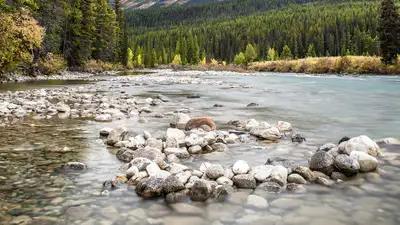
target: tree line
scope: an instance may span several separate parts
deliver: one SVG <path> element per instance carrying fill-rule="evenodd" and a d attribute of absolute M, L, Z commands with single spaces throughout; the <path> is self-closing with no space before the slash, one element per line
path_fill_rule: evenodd
<path fill-rule="evenodd" d="M 181 64 L 192 64 L 199 61 L 198 59 L 192 61 L 193 55 L 199 55 L 201 61 L 214 59 L 231 63 L 245 55 L 246 50 L 250 45 L 254 50 L 255 54 L 249 59 L 244 59 L 244 62 L 259 60 L 288 59 L 323 56 L 358 55 L 380 55 L 378 24 L 379 16 L 379 4 L 375 1 L 362 1 L 338 2 L 329 1 L 312 3 L 305 5 L 291 5 L 287 7 L 247 16 L 240 16 L 233 19 L 212 19 L 194 23 L 182 21 L 182 25 L 178 25 L 165 28 L 151 28 L 145 29 L 128 26 L 129 45 L 132 50 L 133 58 L 136 66 L 150 66 L 154 64 L 162 64 L 171 63 L 179 56 Z"/>
<path fill-rule="evenodd" d="M 120 0 L 115 0 L 113 6 L 106 0 L 6 0 L 0 0 L 0 18 L 2 18 L 2 25 L 0 25 L 0 73 L 11 71 L 17 67 L 29 67 L 30 73 L 35 73 L 39 65 L 58 67 L 64 64 L 70 68 L 82 68 L 89 60 L 117 63 L 127 61 L 127 41 L 125 29 L 125 21 Z M 36 34 L 35 38 L 21 34 L 21 30 Z M 18 22 L 19 20 L 30 21 L 29 23 Z M 48 68 L 50 73 L 54 72 L 52 68 Z M 15 57 L 19 55 L 24 55 L 24 57 Z"/>

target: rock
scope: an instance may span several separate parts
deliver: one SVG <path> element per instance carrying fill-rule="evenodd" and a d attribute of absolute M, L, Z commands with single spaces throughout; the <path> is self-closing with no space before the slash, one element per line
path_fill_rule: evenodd
<path fill-rule="evenodd" d="M 300 134 L 296 134 L 291 137 L 292 142 L 296 142 L 301 143 L 304 141 L 306 141 L 306 139 L 304 135 Z"/>
<path fill-rule="evenodd" d="M 117 142 L 122 140 L 123 135 L 129 131 L 124 127 L 122 126 L 112 130 L 107 137 L 106 142 L 107 144 L 112 146 L 113 145 L 117 143 Z"/>
<path fill-rule="evenodd" d="M 126 177 L 129 179 L 139 173 L 139 169 L 135 166 L 131 166 L 125 173 Z"/>
<path fill-rule="evenodd" d="M 259 122 L 258 122 L 254 119 L 250 119 L 247 123 L 245 127 L 246 130 L 248 131 L 252 130 L 252 129 L 257 127 L 259 126 Z"/>
<path fill-rule="evenodd" d="M 153 177 L 149 177 L 149 178 L 142 179 L 137 185 L 135 190 L 138 195 L 144 198 L 149 198 L 158 197 L 162 195 L 163 195 L 164 179 L 160 178 Z"/>
<path fill-rule="evenodd" d="M 161 94 L 157 94 L 156 98 L 159 99 L 164 102 L 169 102 L 172 100 L 170 98 Z"/>
<path fill-rule="evenodd" d="M 250 174 L 241 174 L 234 176 L 232 179 L 233 183 L 239 188 L 252 189 L 256 188 L 256 181 L 252 175 Z"/>
<path fill-rule="evenodd" d="M 332 186 L 334 184 L 334 180 L 333 182 L 332 180 L 321 177 L 317 177 L 319 178 L 316 178 L 315 182 L 316 180 L 316 184 L 317 183 L 324 186 Z"/>
<path fill-rule="evenodd" d="M 198 170 L 193 170 L 193 176 L 195 176 L 201 178 L 202 177 L 204 173 Z"/>
<path fill-rule="evenodd" d="M 271 165 L 259 165 L 251 168 L 250 174 L 252 174 L 258 183 L 259 182 L 263 182 L 267 180 L 270 176 L 272 172 L 273 168 L 273 166 Z"/>
<path fill-rule="evenodd" d="M 306 184 L 307 182 L 302 176 L 296 173 L 293 173 L 289 175 L 287 181 L 287 182 L 291 183 L 302 184 Z"/>
<path fill-rule="evenodd" d="M 165 196 L 165 201 L 169 204 L 180 202 L 181 202 L 185 201 L 188 197 L 189 190 L 188 189 L 184 189 L 182 190 L 177 192 L 173 192 L 169 193 Z"/>
<path fill-rule="evenodd" d="M 166 139 L 169 140 L 175 140 L 177 142 L 178 146 L 183 146 L 185 143 L 185 135 L 183 131 L 175 128 L 168 128 L 166 134 Z"/>
<path fill-rule="evenodd" d="M 222 143 L 215 143 L 211 145 L 212 150 L 215 151 L 219 152 L 223 152 L 228 150 L 228 146 L 226 144 Z"/>
<path fill-rule="evenodd" d="M 208 132 L 203 138 L 207 143 L 207 144 L 211 145 L 215 143 L 216 141 L 216 133 L 212 131 L 210 132 Z"/>
<path fill-rule="evenodd" d="M 268 158 L 267 163 L 266 161 L 265 165 L 271 165 L 275 166 L 277 165 L 281 165 L 286 168 L 291 170 L 295 165 L 295 162 L 292 160 L 286 158 L 280 157 L 279 156 L 277 157 Z"/>
<path fill-rule="evenodd" d="M 272 193 L 278 193 L 280 192 L 282 187 L 281 186 L 281 185 L 275 182 L 267 181 L 268 182 L 261 183 L 257 188 L 257 190 L 260 190 Z"/>
<path fill-rule="evenodd" d="M 150 113 L 153 111 L 148 107 L 142 107 L 138 110 L 139 112 L 140 113 Z"/>
<path fill-rule="evenodd" d="M 360 135 L 362 136 L 355 137 L 348 140 L 346 146 L 345 145 L 345 150 L 348 155 L 353 151 L 358 151 L 362 152 L 367 153 L 373 156 L 377 156 L 381 154 L 379 146 L 372 140 L 368 137 L 364 135 Z"/>
<path fill-rule="evenodd" d="M 232 168 L 232 170 L 235 175 L 240 174 L 245 174 L 249 172 L 250 168 L 248 164 L 243 160 L 239 160 L 237 161 L 236 161 Z"/>
<path fill-rule="evenodd" d="M 139 123 L 148 123 L 148 121 L 145 117 L 141 116 L 140 116 L 138 120 Z"/>
<path fill-rule="evenodd" d="M 142 157 L 137 157 L 130 161 L 130 165 L 133 167 L 139 168 L 138 169 L 139 171 L 143 171 L 146 170 L 147 166 L 151 164 L 153 162 L 150 159 Z"/>
<path fill-rule="evenodd" d="M 167 159 L 169 163 L 176 163 L 180 162 L 180 160 L 176 155 L 172 154 L 171 154 L 167 156 Z"/>
<path fill-rule="evenodd" d="M 112 120 L 112 116 L 109 114 L 99 114 L 95 116 L 95 121 L 102 122 L 111 122 Z"/>
<path fill-rule="evenodd" d="M 213 107 L 223 107 L 223 105 L 221 104 L 214 104 Z"/>
<path fill-rule="evenodd" d="M 207 169 L 213 164 L 207 162 L 203 162 L 200 166 L 199 170 L 204 173 L 208 170 Z"/>
<path fill-rule="evenodd" d="M 146 158 L 156 163 L 157 163 L 160 168 L 164 168 L 165 164 L 164 160 L 166 156 L 157 149 L 151 148 L 146 148 L 148 147 L 134 151 L 121 148 L 116 154 L 118 159 L 123 160 L 121 161 L 129 162 L 136 158 L 141 157 Z"/>
<path fill-rule="evenodd" d="M 333 172 L 331 175 L 331 179 L 336 181 L 337 180 L 346 180 L 347 178 L 345 175 L 339 172 Z"/>
<path fill-rule="evenodd" d="M 383 144 L 396 145 L 400 145 L 400 140 L 394 138 L 388 137 L 390 138 L 385 138 L 377 140 L 376 141 L 377 144 Z"/>
<path fill-rule="evenodd" d="M 56 104 L 56 110 L 61 113 L 66 113 L 71 111 L 71 108 L 67 105 L 60 102 Z M 13 108 L 10 108 L 10 104 L 8 108 L 11 109 Z"/>
<path fill-rule="evenodd" d="M 346 136 L 342 137 L 339 141 L 338 144 L 339 146 L 342 142 L 346 142 L 351 139 L 350 137 Z"/>
<path fill-rule="evenodd" d="M 213 195 L 216 200 L 218 201 L 222 201 L 226 200 L 228 196 L 234 192 L 234 190 L 230 185 L 224 184 L 223 185 L 219 185 L 216 187 Z"/>
<path fill-rule="evenodd" d="M 199 118 L 193 118 L 188 121 L 186 125 L 185 130 L 191 130 L 195 128 L 199 128 L 203 125 L 206 125 L 210 127 L 212 129 L 210 130 L 215 130 L 216 128 L 215 122 L 209 117 L 201 117 Z"/>
<path fill-rule="evenodd" d="M 351 176 L 356 174 L 358 173 L 360 169 L 360 165 L 357 160 L 356 158 L 353 158 L 345 154 L 339 154 L 334 160 L 334 164 L 335 166 L 339 171 L 347 176 Z"/>
<path fill-rule="evenodd" d="M 246 205 L 252 207 L 260 209 L 264 209 L 268 207 L 268 203 L 267 200 L 259 196 L 255 195 L 249 195 L 247 198 Z"/>
<path fill-rule="evenodd" d="M 270 127 L 272 128 L 264 129 L 255 128 L 250 131 L 250 135 L 251 134 L 258 137 L 266 140 L 275 141 L 279 139 L 280 139 L 281 136 L 279 130 L 275 127 Z"/>
<path fill-rule="evenodd" d="M 231 168 L 226 168 L 228 169 L 225 169 L 224 177 L 231 179 L 232 179 L 235 174 L 233 172 Z"/>
<path fill-rule="evenodd" d="M 183 183 L 174 175 L 170 175 L 164 182 L 164 193 L 168 193 L 181 191 L 181 190 L 185 189 L 185 187 Z"/>
<path fill-rule="evenodd" d="M 143 181 L 143 179 L 148 177 L 148 175 L 146 171 L 140 171 L 140 172 L 131 177 L 128 181 L 128 184 L 131 185 L 137 185 L 142 179 Z"/>
<path fill-rule="evenodd" d="M 206 125 L 201 125 L 199 129 L 201 129 L 206 132 L 212 131 L 212 128 L 210 126 Z"/>
<path fill-rule="evenodd" d="M 160 140 L 166 140 L 166 132 L 162 131 L 158 131 L 156 132 L 151 136 L 154 138 Z"/>
<path fill-rule="evenodd" d="M 294 168 L 293 168 L 292 172 L 295 173 L 299 174 L 301 176 L 307 181 L 311 182 L 315 180 L 314 173 L 310 169 L 306 167 L 299 166 Z M 296 183 L 300 184 L 304 184 L 303 183 L 293 182 L 288 180 L 288 182 Z"/>
<path fill-rule="evenodd" d="M 83 170 L 87 168 L 87 165 L 83 163 L 79 162 L 69 162 L 65 164 L 60 167 L 64 169 L 79 170 Z"/>
<path fill-rule="evenodd" d="M 189 155 L 190 154 L 197 154 L 201 153 L 202 149 L 201 146 L 197 145 L 195 145 L 188 148 Z"/>
<path fill-rule="evenodd" d="M 192 201 L 205 201 L 209 198 L 211 197 L 212 191 L 211 186 L 208 181 L 202 180 L 199 180 L 195 181 L 189 192 L 189 196 Z"/>
<path fill-rule="evenodd" d="M 163 144 L 162 140 L 153 138 L 148 138 L 145 143 L 146 146 L 149 147 L 157 149 L 161 151 L 163 150 Z"/>
<path fill-rule="evenodd" d="M 174 211 L 175 211 L 179 214 L 187 214 L 196 215 L 200 215 L 204 214 L 204 213 L 203 209 L 193 205 L 186 203 L 176 203 L 178 204 L 174 204 L 170 205 Z"/>
<path fill-rule="evenodd" d="M 168 178 L 171 174 L 170 172 L 164 170 L 160 170 L 160 171 L 156 173 L 151 175 L 151 177 L 160 178 L 164 180 Z"/>
<path fill-rule="evenodd" d="M 233 181 L 226 177 L 222 176 L 223 177 L 220 177 L 216 180 L 218 184 L 222 185 L 226 185 L 224 184 L 231 186 L 233 185 Z"/>
<path fill-rule="evenodd" d="M 185 171 L 184 171 L 180 173 L 176 174 L 176 177 L 184 184 L 186 184 L 191 176 L 192 176 L 192 172 L 191 170 L 187 170 Z"/>
<path fill-rule="evenodd" d="M 196 145 L 200 146 L 202 145 L 204 140 L 203 138 L 198 136 L 197 134 L 191 133 L 190 135 L 185 138 L 185 142 L 186 146 L 190 147 L 191 146 L 196 146 Z"/>
<path fill-rule="evenodd" d="M 271 175 L 269 180 L 277 183 L 281 185 L 282 186 L 287 183 L 288 170 L 284 167 L 280 165 L 276 165 L 278 166 L 274 166 L 272 169 Z"/>
<path fill-rule="evenodd" d="M 256 103 L 250 103 L 246 106 L 249 107 L 257 107 L 260 105 Z"/>
<path fill-rule="evenodd" d="M 183 129 L 184 129 L 188 121 L 191 119 L 190 116 L 184 113 L 175 113 L 170 123 L 170 126 L 174 128 Z"/>
<path fill-rule="evenodd" d="M 356 151 L 352 151 L 350 154 L 350 158 L 356 159 L 359 164 L 361 173 L 362 172 L 370 172 L 375 171 L 378 165 L 378 160 L 374 157 L 364 152 Z"/>
<path fill-rule="evenodd" d="M 187 166 L 177 163 L 173 163 L 169 164 L 169 165 L 167 169 L 171 174 L 176 174 L 181 173 L 185 171 L 190 170 Z"/>
<path fill-rule="evenodd" d="M 278 121 L 276 125 L 276 128 L 280 131 L 278 132 L 283 132 L 292 131 L 292 125 L 288 122 L 282 121 Z"/>
<path fill-rule="evenodd" d="M 331 143 L 326 143 L 328 144 L 325 144 L 321 146 L 316 150 L 319 151 L 323 151 L 327 152 L 334 148 L 338 148 L 337 147 L 335 144 Z"/>
<path fill-rule="evenodd" d="M 93 210 L 91 207 L 82 205 L 81 206 L 71 207 L 66 210 L 66 215 L 69 220 L 78 220 L 87 218 L 92 214 Z"/>
<path fill-rule="evenodd" d="M 150 176 L 157 173 L 161 170 L 157 164 L 153 162 L 152 162 L 146 167 L 146 171 L 148 174 Z"/>
<path fill-rule="evenodd" d="M 100 131 L 100 136 L 103 137 L 107 137 L 109 134 L 113 129 L 112 128 L 104 127 L 106 128 L 102 128 Z"/>
<path fill-rule="evenodd" d="M 218 179 L 220 177 L 224 176 L 225 172 L 225 169 L 221 166 L 223 165 L 215 164 L 210 164 L 212 165 L 208 166 L 206 171 L 205 172 L 206 176 L 211 179 Z"/>
<path fill-rule="evenodd" d="M 288 183 L 286 187 L 287 190 L 292 192 L 299 193 L 305 193 L 306 191 L 306 187 L 305 189 L 304 185 L 292 183 Z"/>
<path fill-rule="evenodd" d="M 314 171 L 319 171 L 329 176 L 331 175 L 334 169 L 334 161 L 333 156 L 323 151 L 319 151 L 319 152 L 314 153 L 309 162 L 309 168 Z"/>
<path fill-rule="evenodd" d="M 143 136 L 145 140 L 147 140 L 152 137 L 151 136 L 150 132 L 146 131 L 143 131 L 142 137 Z"/>
<path fill-rule="evenodd" d="M 167 156 L 171 154 L 176 155 L 179 159 L 188 158 L 190 157 L 190 155 L 188 151 L 187 152 L 186 148 L 167 148 L 163 150 L 165 151 L 164 152 Z"/>
<path fill-rule="evenodd" d="M 322 177 L 328 179 L 330 178 L 330 177 L 323 173 L 318 171 L 312 171 L 313 175 L 316 179 L 318 177 Z"/>
<path fill-rule="evenodd" d="M 200 95 L 198 94 L 191 94 L 186 97 L 188 98 L 195 99 L 196 98 L 200 98 Z"/>

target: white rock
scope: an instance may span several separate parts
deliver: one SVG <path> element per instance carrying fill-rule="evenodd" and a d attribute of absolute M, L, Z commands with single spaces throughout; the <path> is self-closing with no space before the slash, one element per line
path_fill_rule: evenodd
<path fill-rule="evenodd" d="M 251 168 L 251 173 L 258 182 L 264 182 L 270 177 L 274 166 L 270 165 L 259 165 Z"/>
<path fill-rule="evenodd" d="M 245 127 L 246 130 L 249 131 L 253 128 L 257 127 L 259 125 L 259 121 L 258 123 L 255 119 L 251 118 L 253 119 L 250 119 L 247 123 Z"/>
<path fill-rule="evenodd" d="M 378 160 L 374 157 L 364 152 L 357 151 L 353 151 L 350 153 L 350 157 L 356 159 L 358 162 L 360 166 L 360 171 L 363 172 L 370 172 L 375 171 L 378 165 Z"/>
<path fill-rule="evenodd" d="M 268 203 L 267 200 L 259 196 L 255 195 L 249 195 L 247 198 L 246 205 L 250 206 L 251 207 L 259 208 L 260 209 L 264 209 L 268 207 Z"/>
<path fill-rule="evenodd" d="M 236 161 L 232 168 L 233 173 L 237 175 L 238 174 L 245 174 L 249 172 L 250 168 L 248 164 L 243 160 L 239 160 L 237 161 Z"/>
<path fill-rule="evenodd" d="M 104 122 L 108 122 L 112 121 L 112 116 L 109 114 L 100 114 L 95 116 L 95 121 Z"/>
<path fill-rule="evenodd" d="M 346 153 L 349 154 L 353 151 L 358 151 L 367 153 L 373 156 L 381 155 L 379 146 L 372 140 L 368 137 L 364 135 L 361 135 L 361 136 L 350 138 L 352 139 L 348 140 L 346 145 L 345 148 Z"/>
<path fill-rule="evenodd" d="M 203 138 L 198 136 L 197 134 L 191 133 L 190 135 L 185 138 L 185 143 L 187 147 L 188 145 L 188 147 L 197 145 L 201 146 L 203 143 L 204 138 L 203 140 Z"/>
<path fill-rule="evenodd" d="M 153 162 L 149 164 L 146 168 L 146 170 L 149 176 L 153 175 L 157 173 L 161 170 L 157 164 Z"/>
<path fill-rule="evenodd" d="M 174 114 L 174 115 L 171 122 L 170 121 L 170 126 L 174 128 L 183 129 L 185 128 L 187 122 L 191 119 L 190 116 L 184 113 L 176 113 L 178 114 Z"/>
<path fill-rule="evenodd" d="M 280 132 L 292 131 L 292 125 L 288 122 L 282 121 L 278 121 L 276 126 Z"/>
<path fill-rule="evenodd" d="M 166 134 L 167 139 L 169 139 L 176 140 L 178 144 L 184 144 L 185 142 L 185 135 L 183 131 L 175 128 L 168 128 Z"/>
<path fill-rule="evenodd" d="M 211 166 L 211 163 L 205 162 L 203 162 L 200 166 L 199 170 L 204 173 L 208 170 L 207 169 Z"/>

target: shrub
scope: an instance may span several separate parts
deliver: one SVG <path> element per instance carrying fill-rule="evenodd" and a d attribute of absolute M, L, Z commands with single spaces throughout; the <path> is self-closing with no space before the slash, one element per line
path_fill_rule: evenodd
<path fill-rule="evenodd" d="M 239 65 L 241 65 L 245 63 L 246 59 L 245 60 L 245 55 L 241 52 L 235 56 L 234 59 L 234 64 Z"/>
<path fill-rule="evenodd" d="M 92 73 L 96 73 L 113 70 L 118 70 L 122 69 L 122 65 L 118 64 L 113 64 L 109 62 L 105 62 L 97 60 L 90 60 L 86 62 L 83 68 L 84 71 L 87 72 Z"/>
<path fill-rule="evenodd" d="M 40 73 L 47 75 L 48 75 L 64 71 L 66 69 L 67 65 L 66 61 L 59 55 L 55 55 L 51 53 L 48 53 L 45 57 L 39 60 L 38 64 Z"/>

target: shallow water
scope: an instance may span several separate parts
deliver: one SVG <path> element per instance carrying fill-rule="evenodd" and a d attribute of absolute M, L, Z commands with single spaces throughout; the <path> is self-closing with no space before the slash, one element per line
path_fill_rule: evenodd
<path fill-rule="evenodd" d="M 124 92 L 141 97 L 151 97 L 159 93 L 171 98 L 173 102 L 152 108 L 154 112 L 145 117 L 150 122 L 141 124 L 128 119 L 105 124 L 86 120 L 26 120 L 22 124 L 0 129 L 0 221 L 5 224 L 28 221 L 34 224 L 216 224 L 279 224 L 283 225 L 298 224 L 328 225 L 345 224 L 400 224 L 400 218 L 400 157 L 400 148 L 396 146 L 383 146 L 385 155 L 380 161 L 380 176 L 365 174 L 353 179 L 352 185 L 346 184 L 333 188 L 316 185 L 306 185 L 307 193 L 284 192 L 276 194 L 258 192 L 254 193 L 267 199 L 269 206 L 265 209 L 257 209 L 245 205 L 247 195 L 252 194 L 252 190 L 242 190 L 235 193 L 225 202 L 189 203 L 194 207 L 184 211 L 179 207 L 165 204 L 163 199 L 149 200 L 144 201 L 136 196 L 135 192 L 124 187 L 111 192 L 110 196 L 100 196 L 102 182 L 112 178 L 123 163 L 115 158 L 115 149 L 107 148 L 98 137 L 98 131 L 104 127 L 112 127 L 122 124 L 139 132 L 147 129 L 151 133 L 169 128 L 170 117 L 154 118 L 155 113 L 171 112 L 183 108 L 189 108 L 192 116 L 211 116 L 216 122 L 219 129 L 229 130 L 228 121 L 232 119 L 251 119 L 263 120 L 272 124 L 279 120 L 290 121 L 296 131 L 305 135 L 308 141 L 299 145 L 286 140 L 271 144 L 259 142 L 230 145 L 228 152 L 217 152 L 193 157 L 182 163 L 198 167 L 204 160 L 229 166 L 239 159 L 247 161 L 251 166 L 262 164 L 271 156 L 287 156 L 302 165 L 307 165 L 307 160 L 317 147 L 327 142 L 337 142 L 343 135 L 352 136 L 364 134 L 375 139 L 386 137 L 400 138 L 400 77 L 344 77 L 326 76 L 320 77 L 289 74 L 273 74 L 269 73 L 241 74 L 226 72 L 182 72 L 160 71 L 154 74 L 117 79 L 111 77 L 86 85 L 102 87 L 110 96 Z M 83 172 L 65 172 L 57 169 L 63 162 L 80 161 L 88 164 L 88 169 Z M 72 153 L 57 153 L 52 150 L 65 148 L 73 149 Z M 28 85 L 22 88 L 50 87 L 47 85 Z M 250 108 L 245 106 L 251 102 L 258 103 L 259 107 Z M 199 94 L 201 98 L 194 99 L 186 98 L 190 94 Z M 221 108 L 214 108 L 213 104 L 223 104 Z M 189 82 L 176 82 L 184 80 Z"/>
<path fill-rule="evenodd" d="M 9 91 L 18 91 L 23 90 L 40 88 L 49 87 L 56 87 L 61 86 L 78 85 L 91 83 L 89 81 L 81 80 L 59 80 L 53 79 L 55 80 L 49 79 L 51 80 L 33 80 L 22 82 L 4 84 L 6 83 L 0 83 L 0 92 Z"/>

